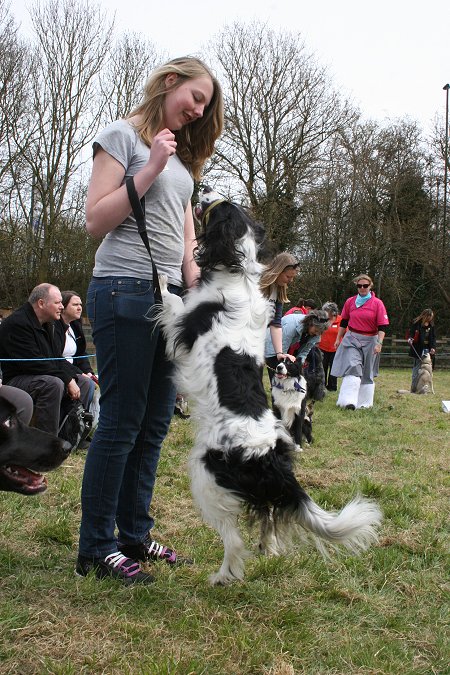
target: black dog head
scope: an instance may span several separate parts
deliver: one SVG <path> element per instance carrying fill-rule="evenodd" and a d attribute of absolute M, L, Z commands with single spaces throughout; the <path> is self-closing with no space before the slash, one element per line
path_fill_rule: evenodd
<path fill-rule="evenodd" d="M 202 232 L 198 238 L 198 247 L 195 258 L 198 265 L 202 269 L 202 273 L 224 268 L 232 272 L 252 271 L 252 264 L 257 262 L 258 250 L 264 239 L 264 228 L 252 219 L 249 214 L 243 207 L 228 201 L 209 187 L 204 187 L 199 196 L 199 203 L 194 212 L 197 218 L 202 224 Z"/>
<path fill-rule="evenodd" d="M 70 445 L 61 439 L 34 428 L 25 426 L 17 417 L 14 406 L 0 397 L 0 490 L 16 492 L 27 495 L 37 494 L 46 490 L 47 486 L 47 479 L 38 472 L 55 469 L 66 459 L 70 452 Z"/>

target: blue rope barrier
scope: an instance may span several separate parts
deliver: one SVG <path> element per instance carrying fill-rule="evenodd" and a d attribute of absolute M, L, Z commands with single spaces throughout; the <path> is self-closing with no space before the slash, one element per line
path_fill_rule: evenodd
<path fill-rule="evenodd" d="M 65 357 L 59 357 L 25 358 L 15 358 L 13 359 L 0 357 L 0 362 L 18 362 L 41 361 L 47 361 L 62 360 L 66 361 L 68 359 Z M 67 358 L 77 359 L 81 359 L 93 357 L 96 357 L 96 354 L 91 354 L 87 355 L 69 357 Z"/>

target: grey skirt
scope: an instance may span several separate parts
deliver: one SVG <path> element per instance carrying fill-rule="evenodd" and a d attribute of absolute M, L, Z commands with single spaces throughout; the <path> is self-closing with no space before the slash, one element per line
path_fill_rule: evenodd
<path fill-rule="evenodd" d="M 378 375 L 380 356 L 379 354 L 374 354 L 374 349 L 377 342 L 377 335 L 373 336 L 362 335 L 347 331 L 336 352 L 331 371 L 331 375 L 337 377 L 343 377 L 351 375 L 361 378 L 361 383 L 366 384 L 373 383 L 374 378 Z"/>

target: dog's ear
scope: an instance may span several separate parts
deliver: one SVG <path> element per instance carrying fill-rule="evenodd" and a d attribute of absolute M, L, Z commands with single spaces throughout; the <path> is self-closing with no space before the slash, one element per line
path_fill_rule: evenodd
<path fill-rule="evenodd" d="M 244 213 L 240 207 L 225 201 L 212 208 L 208 223 L 198 238 L 198 246 L 195 257 L 197 263 L 204 271 L 213 270 L 220 266 L 224 266 L 230 270 L 241 269 L 244 255 L 236 248 L 236 242 L 246 234 L 248 227 Z"/>

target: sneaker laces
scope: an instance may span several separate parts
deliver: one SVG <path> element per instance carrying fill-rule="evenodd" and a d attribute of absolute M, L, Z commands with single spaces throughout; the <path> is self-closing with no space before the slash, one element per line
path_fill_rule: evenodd
<path fill-rule="evenodd" d="M 116 570 L 121 572 L 127 577 L 133 577 L 140 572 L 140 567 L 138 563 L 130 558 L 124 556 L 122 553 L 118 552 L 116 553 L 112 553 L 105 557 L 105 562 Z"/>
<path fill-rule="evenodd" d="M 154 540 L 145 543 L 147 550 L 148 556 L 154 560 L 163 559 L 170 564 L 174 564 L 177 560 L 177 555 L 175 551 L 161 544 Z"/>

